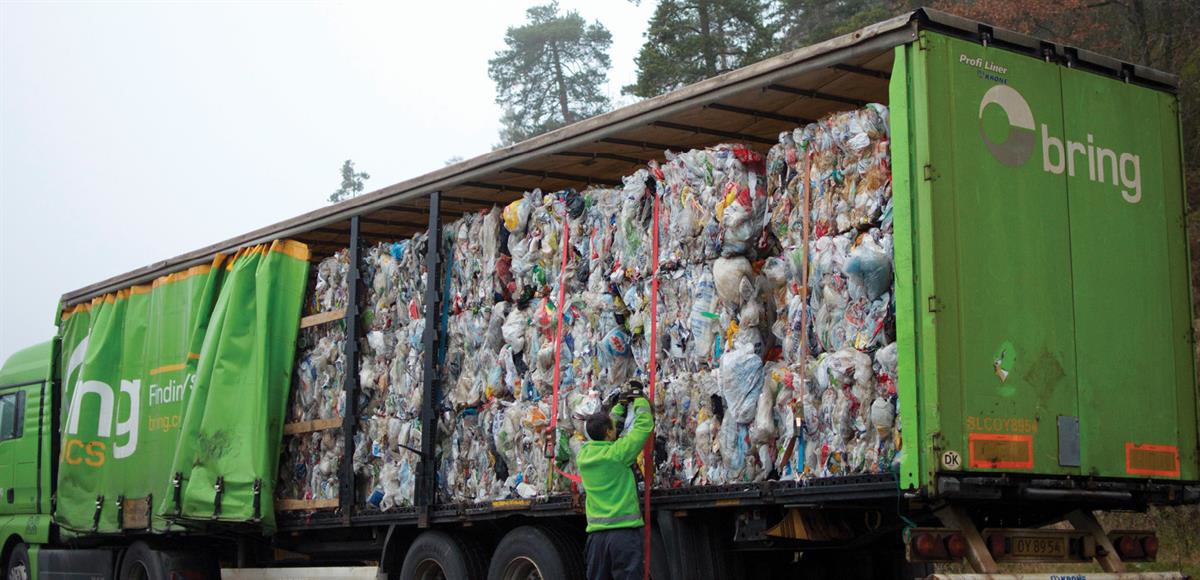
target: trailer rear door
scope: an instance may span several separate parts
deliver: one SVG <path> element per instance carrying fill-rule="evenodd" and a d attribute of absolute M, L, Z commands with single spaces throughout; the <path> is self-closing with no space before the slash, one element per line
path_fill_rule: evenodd
<path fill-rule="evenodd" d="M 912 151 L 897 153 L 899 184 L 909 183 L 909 211 L 897 211 L 897 245 L 906 231 L 913 248 L 897 248 L 897 266 L 913 261 L 912 289 L 901 271 L 896 295 L 911 302 L 897 307 L 901 353 L 912 352 L 917 367 L 909 374 L 919 398 L 920 472 L 927 484 L 938 470 L 1122 477 L 1196 478 L 1196 409 L 1189 344 L 1190 313 L 1175 100 L 1172 95 L 980 43 L 924 31 L 916 44 L 905 47 L 892 83 L 904 83 L 911 104 L 905 126 L 893 131 L 897 149 L 911 143 Z M 918 471 L 910 459 L 904 474 Z"/>

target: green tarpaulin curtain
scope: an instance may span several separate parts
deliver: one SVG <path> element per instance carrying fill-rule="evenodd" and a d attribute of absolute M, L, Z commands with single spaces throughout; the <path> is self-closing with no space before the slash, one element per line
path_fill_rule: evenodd
<path fill-rule="evenodd" d="M 55 519 L 68 534 L 111 533 L 130 527 L 138 505 L 152 507 L 151 529 L 161 531 L 195 522 L 260 522 L 265 532 L 274 529 L 273 499 L 283 421 L 308 270 L 308 248 L 291 240 L 243 249 L 231 257 L 218 255 L 210 265 L 194 267 L 69 308 L 60 315 L 62 398 L 62 438 Z M 255 507 L 256 481 L 261 504 Z"/>

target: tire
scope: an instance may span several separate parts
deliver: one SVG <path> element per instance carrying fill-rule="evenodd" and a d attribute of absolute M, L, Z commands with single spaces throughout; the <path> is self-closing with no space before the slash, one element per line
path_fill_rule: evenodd
<path fill-rule="evenodd" d="M 5 580 L 32 580 L 31 569 L 27 546 L 22 543 L 18 543 L 12 549 L 5 564 Z"/>
<path fill-rule="evenodd" d="M 409 548 L 405 556 L 399 576 L 400 580 L 477 580 L 484 578 L 485 566 L 484 552 L 476 540 L 466 535 L 453 535 L 439 531 L 428 531 L 419 535 Z"/>
<path fill-rule="evenodd" d="M 214 580 L 219 579 L 219 569 L 214 559 L 206 553 L 163 550 L 157 550 L 142 542 L 135 542 L 123 554 L 118 576 L 119 580 L 169 580 L 173 574 L 181 577 Z"/>
<path fill-rule="evenodd" d="M 487 576 L 487 580 L 523 580 L 540 578 L 544 580 L 583 580 L 586 576 L 581 542 L 558 529 L 546 526 L 520 526 L 508 532 L 500 542 L 493 554 Z"/>
<path fill-rule="evenodd" d="M 161 552 L 152 549 L 143 542 L 135 542 L 123 554 L 118 576 L 119 580 L 167 580 L 167 574 Z"/>

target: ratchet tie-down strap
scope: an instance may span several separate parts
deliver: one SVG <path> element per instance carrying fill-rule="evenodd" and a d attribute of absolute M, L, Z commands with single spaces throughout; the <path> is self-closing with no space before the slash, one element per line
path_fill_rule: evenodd
<path fill-rule="evenodd" d="M 563 320 L 566 303 L 565 299 L 567 282 L 566 276 L 569 253 L 570 231 L 570 215 L 564 204 L 561 246 L 562 247 L 560 273 L 558 279 L 559 289 L 556 310 L 557 323 L 554 348 L 554 370 L 552 388 L 551 413 L 549 429 L 546 435 L 546 454 L 550 459 L 550 466 L 554 472 L 572 482 L 572 490 L 575 494 L 582 485 L 581 477 L 576 474 L 570 474 L 561 470 L 557 463 L 558 434 L 557 429 L 559 394 L 561 375 L 561 351 L 563 335 Z"/>

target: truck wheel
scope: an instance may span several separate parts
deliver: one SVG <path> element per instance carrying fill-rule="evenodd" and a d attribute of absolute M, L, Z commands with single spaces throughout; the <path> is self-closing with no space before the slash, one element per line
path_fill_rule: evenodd
<path fill-rule="evenodd" d="M 31 580 L 31 568 L 29 560 L 27 545 L 18 542 L 13 548 L 8 557 L 6 564 L 6 580 Z"/>
<path fill-rule="evenodd" d="M 160 552 L 152 549 L 143 542 L 135 542 L 123 554 L 118 579 L 123 580 L 167 580 Z"/>
<path fill-rule="evenodd" d="M 501 541 L 493 554 L 487 576 L 487 580 L 582 580 L 585 576 L 582 544 L 557 529 L 544 526 L 520 526 L 508 532 Z"/>
<path fill-rule="evenodd" d="M 118 580 L 167 580 L 173 577 L 180 577 L 215 580 L 219 578 L 219 570 L 214 559 L 202 552 L 157 550 L 142 542 L 135 542 L 123 553 Z"/>
<path fill-rule="evenodd" d="M 475 580 L 483 576 L 485 563 L 483 550 L 474 539 L 464 535 L 453 535 L 439 531 L 427 531 L 418 536 L 406 553 L 399 576 L 400 580 Z"/>

